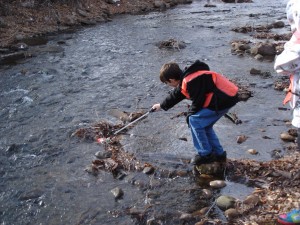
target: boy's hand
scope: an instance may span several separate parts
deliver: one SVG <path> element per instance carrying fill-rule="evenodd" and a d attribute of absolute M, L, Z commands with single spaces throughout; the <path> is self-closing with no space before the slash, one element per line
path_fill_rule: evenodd
<path fill-rule="evenodd" d="M 160 104 L 154 104 L 152 107 L 153 110 L 155 111 L 159 111 L 161 108 Z"/>

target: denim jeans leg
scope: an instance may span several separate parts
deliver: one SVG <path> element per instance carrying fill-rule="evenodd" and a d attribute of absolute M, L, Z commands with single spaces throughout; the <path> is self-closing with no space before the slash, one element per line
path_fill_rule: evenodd
<path fill-rule="evenodd" d="M 216 151 L 216 154 L 222 154 L 223 150 L 223 149 L 220 144 L 217 136 L 211 127 L 230 109 L 226 109 L 218 112 L 207 109 L 203 109 L 198 112 L 194 114 L 189 117 L 189 122 L 191 129 L 194 146 L 196 149 L 199 155 L 206 155 L 211 154 L 213 150 Z"/>
<path fill-rule="evenodd" d="M 208 138 L 209 142 L 212 147 L 212 152 L 217 155 L 221 155 L 224 151 L 214 130 L 213 131 L 213 126 L 210 126 L 206 128 L 206 134 Z"/>
<path fill-rule="evenodd" d="M 200 156 L 204 156 L 209 155 L 212 151 L 211 145 L 210 144 L 207 138 L 206 134 L 205 129 L 201 128 L 196 128 L 191 125 L 191 130 L 194 146 L 195 147 L 197 152 Z"/>

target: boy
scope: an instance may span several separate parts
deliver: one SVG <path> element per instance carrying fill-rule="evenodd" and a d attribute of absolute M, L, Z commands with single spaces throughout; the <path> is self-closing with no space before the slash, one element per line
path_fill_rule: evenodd
<path fill-rule="evenodd" d="M 238 99 L 237 97 L 238 87 L 223 76 L 210 70 L 208 65 L 198 60 L 184 71 L 182 71 L 177 63 L 172 62 L 164 64 L 160 71 L 160 81 L 174 88 L 172 92 L 165 99 L 161 104 L 155 104 L 151 107 L 156 111 L 162 109 L 166 111 L 184 99 L 190 99 L 192 103 L 189 109 L 186 120 L 191 130 L 194 147 L 196 148 L 197 154 L 191 162 L 195 165 L 210 163 L 214 161 L 225 162 L 227 156 L 220 143 L 213 129 L 213 125 L 233 106 L 237 103 Z"/>

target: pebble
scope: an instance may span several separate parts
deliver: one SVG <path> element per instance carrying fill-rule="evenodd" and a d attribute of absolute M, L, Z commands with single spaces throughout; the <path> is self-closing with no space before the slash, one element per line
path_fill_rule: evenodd
<path fill-rule="evenodd" d="M 95 156 L 99 159 L 103 159 L 110 158 L 112 156 L 112 152 L 111 151 L 107 151 L 103 152 L 104 151 L 99 151 L 95 153 Z"/>
<path fill-rule="evenodd" d="M 207 199 L 211 198 L 213 194 L 211 190 L 207 189 L 203 189 L 202 191 L 206 199 L 207 197 Z"/>
<path fill-rule="evenodd" d="M 290 142 L 295 141 L 296 138 L 288 133 L 286 132 L 282 133 L 281 132 L 280 138 L 284 141 Z"/>
<path fill-rule="evenodd" d="M 121 198 L 124 194 L 123 190 L 121 188 L 117 187 L 111 190 L 112 195 L 113 194 L 116 199 Z"/>
<path fill-rule="evenodd" d="M 244 142 L 245 140 L 246 142 L 247 137 L 244 135 L 239 135 L 237 138 L 237 143 L 239 143 L 239 144 Z"/>
<path fill-rule="evenodd" d="M 248 150 L 247 151 L 247 152 L 253 155 L 255 155 L 259 153 L 254 149 L 250 149 Z"/>
<path fill-rule="evenodd" d="M 84 170 L 89 173 L 95 176 L 98 174 L 98 170 L 97 167 L 96 167 L 93 165 L 88 165 Z"/>
<path fill-rule="evenodd" d="M 146 167 L 143 169 L 143 173 L 148 174 L 152 174 L 154 172 L 154 168 L 152 167 L 148 167 L 150 166 Z"/>
<path fill-rule="evenodd" d="M 228 219 L 229 220 L 233 219 L 239 216 L 240 214 L 236 209 L 232 208 L 228 209 L 224 212 L 225 215 Z"/>
<path fill-rule="evenodd" d="M 210 187 L 215 188 L 222 188 L 226 186 L 226 182 L 222 180 L 215 180 L 213 181 L 212 181 L 209 183 Z"/>
<path fill-rule="evenodd" d="M 220 209 L 225 210 L 230 209 L 228 208 L 233 208 L 235 204 L 236 200 L 234 197 L 222 195 L 223 196 L 218 197 L 216 200 L 216 204 Z"/>

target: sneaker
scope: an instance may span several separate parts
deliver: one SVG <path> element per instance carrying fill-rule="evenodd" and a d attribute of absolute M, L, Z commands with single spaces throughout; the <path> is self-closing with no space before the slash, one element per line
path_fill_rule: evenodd
<path fill-rule="evenodd" d="M 214 158 L 212 154 L 208 154 L 210 155 L 204 156 L 196 155 L 191 161 L 192 164 L 195 165 L 208 164 L 213 162 L 214 160 Z"/>
<path fill-rule="evenodd" d="M 218 162 L 226 162 L 227 156 L 227 154 L 225 150 L 221 155 L 215 155 L 215 161 Z"/>
<path fill-rule="evenodd" d="M 296 224 L 300 225 L 300 209 L 295 209 L 289 212 L 278 216 L 278 223 L 286 225 L 296 225 Z"/>

